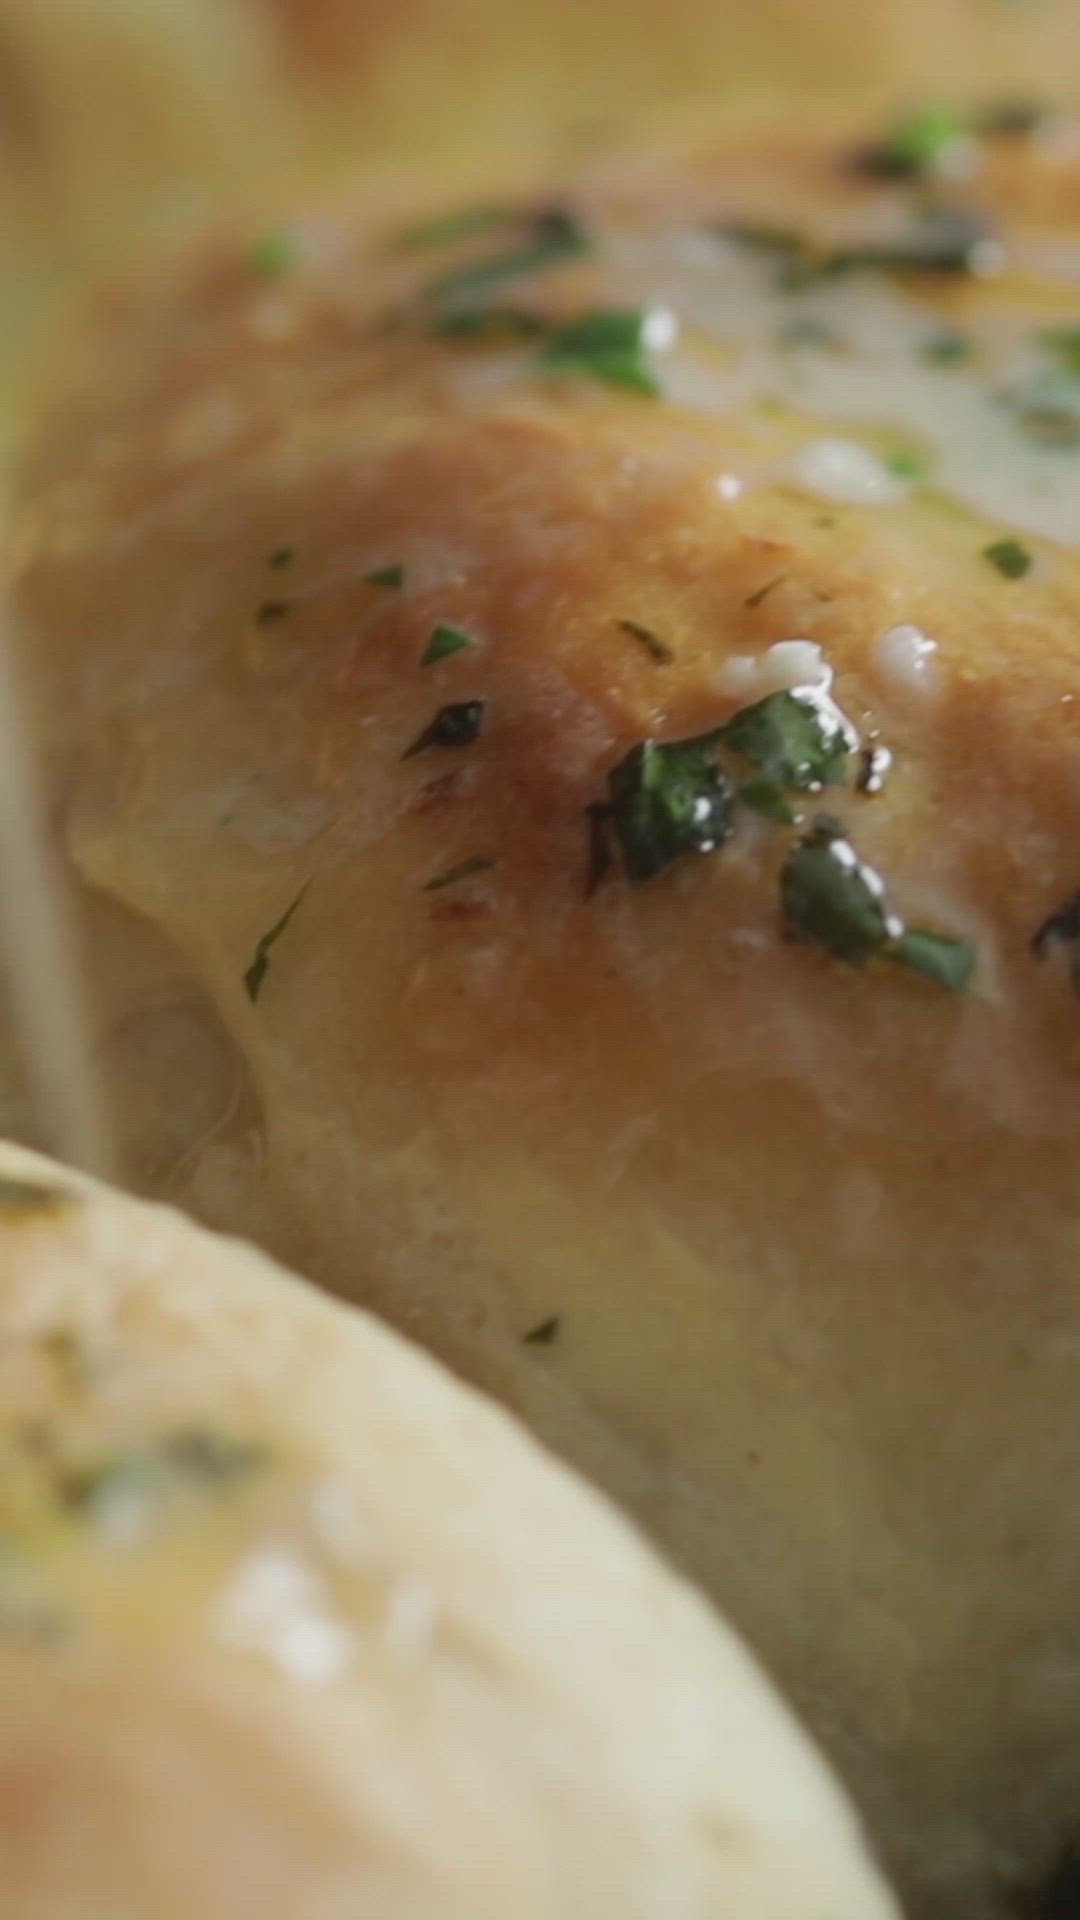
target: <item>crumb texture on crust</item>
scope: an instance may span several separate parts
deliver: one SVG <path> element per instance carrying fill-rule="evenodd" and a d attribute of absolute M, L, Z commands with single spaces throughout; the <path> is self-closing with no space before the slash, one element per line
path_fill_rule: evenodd
<path fill-rule="evenodd" d="M 755 124 L 594 167 L 523 204 L 410 235 L 373 207 L 295 216 L 261 252 L 237 232 L 105 301 L 27 463 L 14 564 L 60 832 L 86 893 L 105 1058 L 133 1111 L 131 1162 L 144 1184 L 254 1234 L 339 1292 L 366 1300 L 502 1397 L 623 1500 L 719 1595 L 836 1756 L 921 1911 L 1000 1910 L 1071 1837 L 1080 1791 L 1072 1679 L 1080 1661 L 1068 1491 L 1080 1462 L 1075 1390 L 1079 1016 L 1072 986 L 1080 675 L 1080 257 L 1071 228 L 1080 174 L 1069 121 L 989 132 L 974 116 L 897 170 L 895 131 L 852 118 L 788 128 Z M 777 694 L 842 734 L 830 786 L 714 738 L 736 715 Z M 678 778 L 657 749 L 710 737 Z"/>

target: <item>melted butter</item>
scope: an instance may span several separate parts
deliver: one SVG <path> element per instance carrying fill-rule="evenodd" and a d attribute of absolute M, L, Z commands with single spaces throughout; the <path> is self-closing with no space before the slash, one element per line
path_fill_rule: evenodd
<path fill-rule="evenodd" d="M 999 297 L 990 284 L 968 329 L 975 340 L 971 363 L 941 367 L 925 359 L 926 344 L 943 329 L 942 315 L 929 300 L 875 272 L 851 274 L 795 293 L 777 286 L 776 266 L 745 247 L 706 235 L 622 233 L 612 237 L 608 263 L 616 302 L 665 303 L 679 318 L 680 330 L 656 362 L 667 398 L 696 410 L 726 415 L 770 403 L 806 421 L 806 446 L 794 469 L 796 481 L 811 488 L 824 437 L 843 436 L 852 473 L 862 449 L 867 454 L 865 479 L 874 458 L 873 437 L 887 428 L 924 443 L 929 456 L 927 483 L 1003 527 L 1080 546 L 1080 454 L 1028 440 L 1002 396 L 1032 372 L 1032 338 L 1054 318 L 1063 323 L 1059 305 L 1066 274 L 1023 302 Z M 875 494 L 880 503 L 904 498 L 910 490 L 887 477 Z"/>

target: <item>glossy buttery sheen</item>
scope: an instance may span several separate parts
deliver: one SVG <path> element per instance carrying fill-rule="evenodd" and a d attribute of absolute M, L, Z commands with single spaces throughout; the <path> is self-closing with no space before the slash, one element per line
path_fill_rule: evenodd
<path fill-rule="evenodd" d="M 1069 123 L 975 141 L 927 178 L 880 182 L 850 163 L 880 129 L 853 122 L 810 130 L 742 125 L 673 153 L 608 161 L 531 203 L 572 209 L 593 250 L 483 287 L 479 303 L 515 307 L 514 330 L 440 335 L 432 278 L 506 250 L 517 228 L 413 247 L 370 211 L 299 219 L 273 264 L 235 235 L 106 303 L 27 468 L 15 565 L 62 839 L 83 886 L 103 1033 L 142 1181 L 253 1233 L 341 1292 L 369 1300 L 495 1391 L 627 1503 L 721 1596 L 841 1764 L 919 1913 L 998 1913 L 1049 1875 L 1080 1824 L 1080 1596 L 1078 1592 L 1080 1011 L 1060 941 L 1037 959 L 1032 936 L 1079 884 L 1080 450 L 1033 439 L 1029 386 L 1066 352 L 1041 336 L 1080 322 L 1080 151 Z M 972 947 L 975 971 L 962 995 L 879 958 L 858 969 L 781 925 L 778 874 L 799 830 L 740 810 L 732 840 L 630 887 L 618 859 L 588 898 L 586 813 L 629 748 L 710 729 L 768 690 L 825 690 L 876 757 L 869 787 L 788 796 L 805 829 L 824 803 L 887 886 L 890 912 Z M 964 274 L 851 270 L 778 292 L 784 250 L 730 237 L 732 224 L 794 228 L 821 255 L 909 236 L 928 199 L 991 221 Z M 659 395 L 539 365 L 536 328 L 615 306 L 648 310 L 640 356 Z M 402 757 L 442 708 L 481 700 L 480 736 Z M 944 331 L 965 336 L 967 359 L 923 355 Z M 421 665 L 439 624 L 470 643 Z"/>

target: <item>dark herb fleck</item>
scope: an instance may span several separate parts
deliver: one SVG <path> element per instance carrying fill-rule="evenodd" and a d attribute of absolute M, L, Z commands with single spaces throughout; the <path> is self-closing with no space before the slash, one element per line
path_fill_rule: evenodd
<path fill-rule="evenodd" d="M 973 125 L 979 134 L 989 137 L 1024 137 L 1036 131 L 1046 118 L 1046 109 L 1036 102 L 1022 99 L 1006 100 L 991 103 L 976 114 Z"/>
<path fill-rule="evenodd" d="M 670 646 L 657 635 L 654 630 L 630 619 L 622 618 L 615 622 L 619 629 L 638 642 L 645 652 L 658 664 L 670 664 L 675 656 Z"/>
<path fill-rule="evenodd" d="M 773 577 L 752 593 L 744 601 L 744 607 L 748 609 L 755 609 L 761 606 L 769 595 L 784 582 L 787 576 L 782 575 Z"/>
<path fill-rule="evenodd" d="M 783 919 L 792 932 L 818 941 L 829 953 L 858 967 L 877 956 L 905 966 L 956 992 L 964 988 L 976 960 L 970 943 L 922 929 L 906 929 L 900 919 L 885 907 L 885 888 L 878 874 L 858 858 L 841 825 L 829 816 L 820 816 L 790 850 L 781 873 L 780 894 Z"/>
<path fill-rule="evenodd" d="M 717 231 L 721 237 L 747 250 L 780 259 L 803 254 L 806 244 L 802 236 L 795 230 L 771 225 L 735 222 L 720 226 Z"/>
<path fill-rule="evenodd" d="M 1007 538 L 989 544 L 981 550 L 983 555 L 1006 579 L 1018 579 L 1027 574 L 1033 564 L 1031 554 L 1016 540 Z"/>
<path fill-rule="evenodd" d="M 969 130 L 966 120 L 950 108 L 932 106 L 909 115 L 895 125 L 882 141 L 859 150 L 854 157 L 855 169 L 873 177 L 894 179 L 921 175 L 938 168 Z"/>
<path fill-rule="evenodd" d="M 539 1323 L 523 1335 L 522 1339 L 525 1344 L 548 1346 L 554 1343 L 560 1330 L 562 1316 L 554 1315 Z"/>
<path fill-rule="evenodd" d="M 422 891 L 438 891 L 471 877 L 481 872 L 491 870 L 495 862 L 489 858 L 473 856 L 465 859 L 424 883 Z"/>
<path fill-rule="evenodd" d="M 585 315 L 554 331 L 538 355 L 538 364 L 548 370 L 574 372 L 655 397 L 661 390 L 646 358 L 649 315 L 646 309 L 600 309 Z"/>
<path fill-rule="evenodd" d="M 269 567 L 279 569 L 289 566 L 294 561 L 296 552 L 295 548 L 287 546 L 282 546 L 273 551 L 268 557 L 267 562 Z"/>
<path fill-rule="evenodd" d="M 451 625 L 441 623 L 434 626 L 421 659 L 421 666 L 429 666 L 459 651 L 475 645 L 474 637 Z"/>
<path fill-rule="evenodd" d="M 796 815 L 780 784 L 760 773 L 742 783 L 737 790 L 737 800 L 757 813 L 779 824 L 790 825 L 795 823 Z"/>
<path fill-rule="evenodd" d="M 272 279 L 281 276 L 296 264 L 298 257 L 298 243 L 295 235 L 286 227 L 266 231 L 253 241 L 248 251 L 248 263 L 253 272 L 263 278 Z"/>
<path fill-rule="evenodd" d="M 362 576 L 364 583 L 373 586 L 393 590 L 400 590 L 404 583 L 405 574 L 403 564 L 395 563 L 371 570 Z"/>
<path fill-rule="evenodd" d="M 738 712 L 714 736 L 755 764 L 765 778 L 779 786 L 813 791 L 844 780 L 849 756 L 857 743 L 854 731 L 827 696 L 793 692 L 776 692 Z"/>
<path fill-rule="evenodd" d="M 438 303 L 460 302 L 499 283 L 534 273 L 582 255 L 591 250 L 588 236 L 574 215 L 560 207 L 507 218 L 507 226 L 521 225 L 522 237 L 505 250 L 449 270 L 435 277 L 427 287 L 427 294 Z"/>
<path fill-rule="evenodd" d="M 245 988 L 252 1003 L 256 1003 L 268 970 L 271 950 L 285 931 L 304 898 L 311 883 L 307 881 L 281 917 L 257 943 L 253 961 L 243 976 Z"/>
<path fill-rule="evenodd" d="M 285 618 L 291 610 L 292 603 L 284 600 L 269 600 L 262 603 L 256 611 L 256 619 L 259 625 L 273 624 Z"/>
<path fill-rule="evenodd" d="M 115 1500 L 147 1493 L 164 1492 L 184 1484 L 203 1487 L 228 1485 L 239 1481 L 266 1466 L 269 1455 L 261 1445 L 238 1441 L 212 1431 L 194 1428 L 179 1430 L 150 1446 L 112 1454 L 98 1461 L 61 1472 L 57 1488 L 64 1505 L 77 1513 L 100 1516 Z"/>
<path fill-rule="evenodd" d="M 819 320 L 808 316 L 803 316 L 785 323 L 776 331 L 775 342 L 780 349 L 814 349 L 836 353 L 843 350 L 844 342 L 834 330 Z"/>
<path fill-rule="evenodd" d="M 486 702 L 483 698 L 443 706 L 428 725 L 405 751 L 402 758 L 407 759 L 433 746 L 444 747 L 457 747 L 471 744 L 479 737 L 483 726 Z"/>
<path fill-rule="evenodd" d="M 649 739 L 635 746 L 608 775 L 612 822 L 631 884 L 643 884 L 685 852 L 714 852 L 732 832 L 734 791 L 732 783 L 717 761 L 715 732 L 665 744 Z"/>
<path fill-rule="evenodd" d="M 465 238 L 516 224 L 520 219 L 520 209 L 505 203 L 477 203 L 453 209 L 409 225 L 398 234 L 398 244 L 407 249 L 451 244 Z"/>
<path fill-rule="evenodd" d="M 946 330 L 930 336 L 922 342 L 918 350 L 920 357 L 928 364 L 943 367 L 951 367 L 962 363 L 971 358 L 974 348 L 972 337 L 959 332 Z"/>
<path fill-rule="evenodd" d="M 876 796 L 882 792 L 892 763 L 892 756 L 888 747 L 878 744 L 865 746 L 860 753 L 859 769 L 856 780 L 856 791 L 869 796 Z"/>
<path fill-rule="evenodd" d="M 1036 959 L 1042 960 L 1055 945 L 1073 946 L 1074 950 L 1070 957 L 1069 970 L 1074 989 L 1080 994 L 1080 930 L 1080 891 L 1077 891 L 1043 922 L 1030 943 Z"/>
<path fill-rule="evenodd" d="M 465 307 L 437 313 L 432 322 L 431 331 L 435 336 L 459 339 L 534 338 L 549 331 L 548 323 L 539 316 L 510 305 L 493 303 Z"/>
<path fill-rule="evenodd" d="M 922 455 L 910 449 L 901 449 L 889 456 L 885 463 L 888 470 L 897 477 L 917 485 L 924 483 L 928 476 L 928 463 Z"/>
<path fill-rule="evenodd" d="M 588 829 L 588 849 L 585 892 L 586 899 L 591 898 L 608 874 L 612 863 L 611 838 L 611 808 L 607 803 L 597 802 L 589 805 L 586 809 Z"/>
<path fill-rule="evenodd" d="M 888 243 L 869 243 L 818 254 L 806 250 L 802 256 L 793 258 L 782 271 L 781 285 L 795 291 L 819 281 L 867 271 L 907 274 L 966 275 L 995 270 L 1000 264 L 1002 248 L 984 217 L 968 209 L 938 207 L 923 211 L 913 222 L 906 236 Z"/>

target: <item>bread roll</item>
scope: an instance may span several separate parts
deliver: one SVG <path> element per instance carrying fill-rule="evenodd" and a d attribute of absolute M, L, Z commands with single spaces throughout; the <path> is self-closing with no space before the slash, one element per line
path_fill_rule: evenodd
<path fill-rule="evenodd" d="M 836 1787 L 739 1644 L 598 1499 L 542 1453 L 514 1423 L 368 1317 L 325 1300 L 241 1244 L 213 1238 L 168 1210 L 137 1204 L 20 1150 L 0 1150 L 0 1417 L 4 1458 L 0 1603 L 0 1834 L 5 1912 L 24 1920 L 193 1920 L 595 1920 L 596 1914 L 686 1920 L 753 1912 L 778 1920 L 886 1920 L 894 1912 Z"/>
<path fill-rule="evenodd" d="M 486 202 L 451 227 L 407 231 L 369 205 L 230 234 L 102 305 L 27 464 L 15 569 L 59 832 L 84 889 L 99 988 L 102 1059 L 115 1065 L 133 1176 L 214 1220 L 237 1224 L 338 1292 L 367 1301 L 507 1402 L 623 1502 L 721 1599 L 839 1762 L 919 1914 L 997 1913 L 1050 1872 L 1080 1821 L 1077 1340 L 1080 1017 L 1068 973 L 1077 935 L 1080 627 L 1075 126 L 972 113 L 969 122 L 732 124 L 682 148 L 606 161 L 507 213 Z"/>

